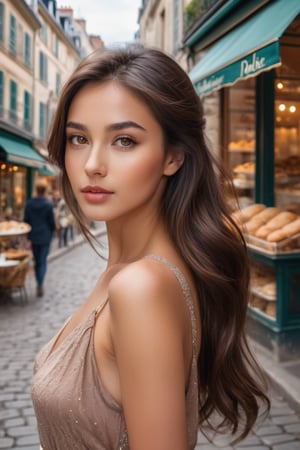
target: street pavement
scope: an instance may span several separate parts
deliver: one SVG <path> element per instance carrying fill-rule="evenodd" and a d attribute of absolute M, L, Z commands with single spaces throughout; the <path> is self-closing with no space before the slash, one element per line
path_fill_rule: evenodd
<path fill-rule="evenodd" d="M 31 401 L 31 383 L 34 359 L 37 352 L 58 330 L 70 314 L 80 305 L 103 270 L 105 263 L 86 243 L 82 244 L 78 236 L 75 244 L 63 249 L 58 250 L 55 244 L 50 255 L 45 287 L 45 295 L 41 298 L 35 298 L 35 286 L 32 269 L 28 275 L 26 284 L 29 301 L 25 306 L 21 306 L 16 299 L 9 302 L 0 302 L 0 449 L 14 450 L 39 450 L 39 443 L 34 412 Z M 235 447 L 229 446 L 230 438 L 225 436 L 214 441 L 218 446 L 211 444 L 199 431 L 197 450 L 213 450 L 221 447 L 225 450 L 233 449 L 256 450 L 300 450 L 300 410 L 274 386 L 270 390 L 272 405 L 269 417 L 261 419 L 249 437 Z"/>

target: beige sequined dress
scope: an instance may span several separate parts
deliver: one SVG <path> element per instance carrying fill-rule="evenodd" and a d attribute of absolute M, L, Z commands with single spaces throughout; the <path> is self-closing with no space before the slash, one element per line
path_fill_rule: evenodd
<path fill-rule="evenodd" d="M 37 420 L 40 443 L 44 450 L 129 450 L 126 426 L 122 409 L 105 388 L 102 383 L 97 367 L 93 345 L 95 319 L 103 308 L 98 308 L 85 320 L 72 330 L 57 349 L 52 350 L 56 341 L 62 330 L 41 350 L 36 359 L 35 370 L 33 380 L 32 397 Z M 191 315 L 193 339 L 193 357 L 189 383 L 186 395 L 188 437 L 190 450 L 194 449 L 197 440 L 198 420 L 198 395 L 196 349 L 196 320 L 189 286 L 179 269 L 160 256 L 148 256 L 158 260 L 167 265 L 174 273 L 180 284 Z"/>

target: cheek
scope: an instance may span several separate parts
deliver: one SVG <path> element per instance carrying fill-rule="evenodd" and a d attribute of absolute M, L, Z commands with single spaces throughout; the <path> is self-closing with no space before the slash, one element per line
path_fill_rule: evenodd
<path fill-rule="evenodd" d="M 160 154 L 159 156 L 148 158 L 143 158 L 139 161 L 137 161 L 128 168 L 127 174 L 130 179 L 141 183 L 141 187 L 145 181 L 151 181 L 156 182 L 156 180 L 161 178 L 164 166 L 163 159 Z"/>

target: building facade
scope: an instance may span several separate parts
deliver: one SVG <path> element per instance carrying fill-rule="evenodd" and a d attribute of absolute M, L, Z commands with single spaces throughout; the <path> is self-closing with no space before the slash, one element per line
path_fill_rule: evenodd
<path fill-rule="evenodd" d="M 184 34 L 184 30 L 185 10 L 190 0 L 143 0 L 140 8 L 138 21 L 139 23 L 139 41 L 146 46 L 158 48 L 175 57 L 185 70 L 187 68 L 187 62 L 184 48 L 182 45 Z"/>
<path fill-rule="evenodd" d="M 13 217 L 22 218 L 25 200 L 32 195 L 35 178 L 43 176 L 47 177 L 51 188 L 56 189 L 56 174 L 47 161 L 46 137 L 62 86 L 81 58 L 98 47 L 104 47 L 100 36 L 88 36 L 83 23 L 74 19 L 72 10 L 68 10 L 68 27 L 65 17 L 65 11 L 57 9 L 56 0 L 0 0 L 0 196 L 0 219 L 5 216 L 7 210 L 13 211 Z"/>
<path fill-rule="evenodd" d="M 40 28 L 40 22 L 37 16 L 24 1 L 14 2 L 5 0 L 0 2 L 0 48 L 1 52 L 0 65 L 0 109 L 1 113 L 0 122 L 0 203 L 2 215 L 8 209 L 14 208 L 14 215 L 20 217 L 25 200 L 28 180 L 32 178 L 34 172 L 44 167 L 45 161 L 33 147 L 33 114 L 34 80 L 35 63 L 34 48 L 37 33 Z"/>

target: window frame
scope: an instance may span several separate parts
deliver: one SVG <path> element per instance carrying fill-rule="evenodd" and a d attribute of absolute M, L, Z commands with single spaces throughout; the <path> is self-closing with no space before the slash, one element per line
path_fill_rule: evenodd
<path fill-rule="evenodd" d="M 17 22 L 16 17 L 12 14 L 10 14 L 10 20 L 9 25 L 10 23 L 9 34 L 9 48 L 10 52 L 16 55 L 17 51 Z"/>

